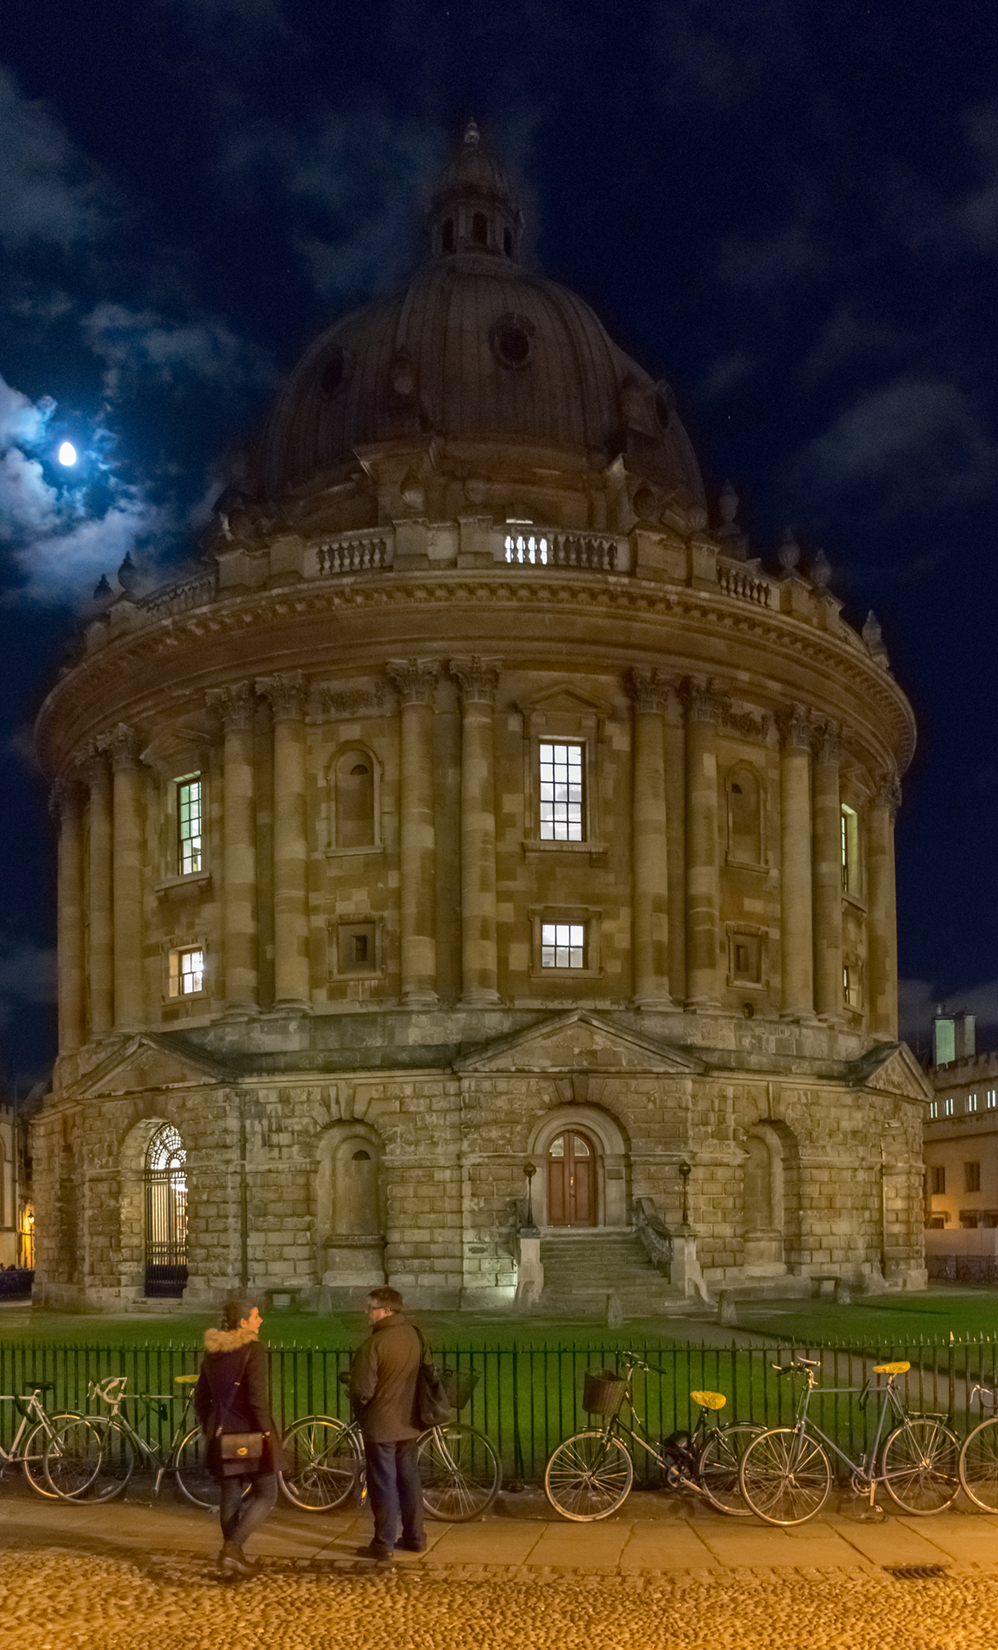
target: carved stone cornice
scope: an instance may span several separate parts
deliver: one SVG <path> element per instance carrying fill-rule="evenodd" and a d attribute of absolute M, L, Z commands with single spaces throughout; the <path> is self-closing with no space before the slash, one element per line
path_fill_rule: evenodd
<path fill-rule="evenodd" d="M 302 720 L 304 714 L 308 686 L 304 672 L 295 671 L 257 679 L 255 685 L 257 692 L 270 701 L 274 721 Z"/>
<path fill-rule="evenodd" d="M 246 730 L 252 728 L 255 708 L 255 696 L 253 684 L 249 680 L 221 688 L 208 690 L 205 696 L 206 703 L 209 709 L 216 712 L 226 730 Z"/>
<path fill-rule="evenodd" d="M 828 722 L 815 729 L 813 749 L 816 763 L 839 766 L 841 760 L 842 750 L 842 741 L 841 730 L 835 722 Z"/>
<path fill-rule="evenodd" d="M 712 679 L 690 676 L 680 684 L 679 693 L 689 722 L 696 722 L 719 726 L 726 707 L 730 709 L 730 700 L 718 691 L 717 684 Z"/>
<path fill-rule="evenodd" d="M 660 711 L 666 708 L 675 689 L 675 681 L 659 668 L 631 667 L 627 689 L 638 711 Z"/>
<path fill-rule="evenodd" d="M 120 723 L 108 732 L 98 737 L 96 743 L 99 749 L 106 751 L 110 758 L 112 767 L 115 772 L 127 770 L 138 765 L 138 756 L 139 736 L 136 729 L 124 723 Z"/>
<path fill-rule="evenodd" d="M 721 724 L 724 729 L 737 734 L 743 738 L 766 742 L 773 720 L 767 712 L 760 712 L 757 717 L 748 711 L 736 712 L 731 708 L 730 703 L 726 701 L 722 710 Z"/>
<path fill-rule="evenodd" d="M 875 776 L 873 799 L 875 805 L 887 808 L 893 817 L 899 811 L 902 801 L 902 790 L 898 773 L 896 767 L 890 766 Z"/>
<path fill-rule="evenodd" d="M 810 752 L 812 735 L 812 729 L 807 710 L 799 704 L 795 703 L 778 711 L 775 718 L 779 732 L 782 746 L 786 749 Z"/>
<path fill-rule="evenodd" d="M 502 664 L 502 660 L 475 655 L 476 656 L 453 658 L 449 664 L 450 673 L 458 682 L 464 704 L 479 703 L 494 706 Z"/>
<path fill-rule="evenodd" d="M 386 675 L 398 694 L 402 705 L 427 705 L 432 703 L 440 671 L 439 661 L 429 659 L 411 658 L 406 660 L 393 659 L 386 662 Z"/>

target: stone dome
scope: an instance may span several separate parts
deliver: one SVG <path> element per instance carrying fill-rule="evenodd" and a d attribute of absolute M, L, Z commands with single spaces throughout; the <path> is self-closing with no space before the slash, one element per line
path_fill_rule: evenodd
<path fill-rule="evenodd" d="M 667 385 L 656 380 L 614 344 L 592 309 L 575 293 L 519 263 L 515 254 L 523 222 L 507 179 L 481 146 L 473 123 L 457 156 L 444 168 L 428 211 L 429 256 L 402 291 L 364 306 L 335 323 L 313 342 L 287 380 L 270 419 L 257 455 L 257 485 L 260 496 L 271 499 L 329 477 L 354 462 L 357 450 L 395 441 L 434 437 L 449 443 L 484 441 L 564 451 L 573 463 L 601 470 L 619 454 L 660 492 L 702 504 L 703 490 L 697 462 Z"/>

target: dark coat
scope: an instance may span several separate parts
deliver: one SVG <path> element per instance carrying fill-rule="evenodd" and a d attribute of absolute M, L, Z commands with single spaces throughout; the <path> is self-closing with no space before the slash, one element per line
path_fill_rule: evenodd
<path fill-rule="evenodd" d="M 353 1408 L 365 1438 L 373 1442 L 395 1442 L 416 1437 L 423 1431 L 416 1413 L 417 1378 L 422 1356 L 420 1337 L 414 1327 L 393 1314 L 378 1321 L 358 1350 L 352 1363 L 350 1389 Z"/>
<path fill-rule="evenodd" d="M 278 1433 L 271 1415 L 267 1385 L 266 1355 L 254 1332 L 240 1329 L 230 1331 L 210 1329 L 203 1336 L 206 1352 L 194 1394 L 194 1408 L 203 1432 L 211 1442 L 218 1430 L 228 1433 L 259 1431 L 271 1435 L 265 1444 L 262 1471 L 282 1471 L 284 1465 Z M 219 1467 L 214 1451 L 209 1447 L 209 1467 L 220 1476 Z"/>

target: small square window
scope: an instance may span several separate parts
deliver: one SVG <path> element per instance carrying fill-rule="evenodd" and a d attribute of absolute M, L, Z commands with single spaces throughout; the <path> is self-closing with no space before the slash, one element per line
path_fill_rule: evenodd
<path fill-rule="evenodd" d="M 585 965 L 585 926 L 580 924 L 541 923 L 541 968 L 566 969 L 583 969 Z"/>
<path fill-rule="evenodd" d="M 584 807 L 583 748 L 581 744 L 555 743 L 541 743 L 539 749 L 539 834 L 541 840 L 583 841 Z"/>
<path fill-rule="evenodd" d="M 339 924 L 336 937 L 336 972 L 341 976 L 370 976 L 377 973 L 377 931 L 375 921 Z"/>
<path fill-rule="evenodd" d="M 169 955 L 169 997 L 174 998 L 200 994 L 204 988 L 204 951 L 199 948 L 172 950 Z"/>
<path fill-rule="evenodd" d="M 936 1195 L 944 1195 L 946 1190 L 946 1171 L 944 1166 L 933 1166 L 930 1171 L 931 1194 Z"/>
<path fill-rule="evenodd" d="M 729 936 L 729 971 L 732 982 L 760 984 L 762 980 L 762 943 L 759 935 L 735 932 Z"/>
<path fill-rule="evenodd" d="M 964 1163 L 965 1192 L 979 1192 L 981 1188 L 980 1161 Z"/>

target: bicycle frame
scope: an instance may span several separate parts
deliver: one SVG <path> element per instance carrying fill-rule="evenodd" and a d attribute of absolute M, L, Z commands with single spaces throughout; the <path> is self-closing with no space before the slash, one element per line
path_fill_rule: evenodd
<path fill-rule="evenodd" d="M 107 1425 L 108 1432 L 115 1430 L 136 1447 L 143 1459 L 155 1467 L 154 1493 L 158 1494 L 164 1474 L 169 1471 L 173 1456 L 184 1436 L 188 1411 L 192 1404 L 193 1388 L 189 1387 L 184 1399 L 184 1407 L 166 1449 L 151 1444 L 142 1437 L 122 1407 L 127 1397 L 131 1397 L 148 1405 L 181 1402 L 178 1394 L 125 1394 L 125 1377 L 112 1377 L 91 1387 L 91 1393 L 110 1406 L 108 1416 L 88 1417 L 84 1419 L 99 1419 Z M 166 1418 L 161 1410 L 161 1418 Z"/>
<path fill-rule="evenodd" d="M 0 1464 L 20 1464 L 22 1456 L 18 1454 L 18 1447 L 27 1433 L 40 1423 L 50 1423 L 48 1415 L 35 1390 L 29 1394 L 0 1394 L 0 1402 L 10 1402 L 18 1405 L 21 1412 L 21 1419 L 12 1439 L 9 1453 L 0 1443 Z"/>
<path fill-rule="evenodd" d="M 643 1449 L 671 1479 L 669 1486 L 692 1490 L 701 1495 L 705 1494 L 702 1486 L 686 1474 L 650 1441 L 644 1421 L 634 1406 L 631 1387 L 634 1368 L 648 1369 L 652 1367 L 639 1362 L 629 1363 L 626 1358 L 621 1361 L 627 1364 L 627 1387 L 617 1410 L 607 1417 L 605 1426 L 600 1429 L 607 1443 L 613 1435 L 624 1434 Z M 707 1432 L 713 1429 L 708 1426 L 705 1411 L 701 1408 L 690 1434 L 690 1439 L 694 1449 L 698 1448 Z M 634 1426 L 629 1425 L 621 1418 L 620 1410 L 625 1403 L 629 1406 Z"/>
<path fill-rule="evenodd" d="M 896 1375 L 889 1374 L 885 1386 L 875 1387 L 871 1378 L 863 1387 L 837 1388 L 818 1387 L 813 1369 L 806 1368 L 806 1382 L 797 1405 L 794 1429 L 802 1436 L 810 1437 L 832 1452 L 851 1472 L 868 1486 L 871 1509 L 875 1503 L 876 1485 L 887 1482 L 889 1474 L 876 1471 L 885 1429 L 884 1424 L 888 1414 L 900 1424 L 912 1419 L 894 1385 Z M 860 1396 L 861 1407 L 871 1392 L 877 1392 L 881 1399 L 875 1435 L 869 1452 L 855 1462 L 808 1414 L 811 1395 L 817 1389 L 823 1396 L 844 1395 Z M 788 1368 L 800 1370 L 800 1366 L 792 1365 Z"/>

